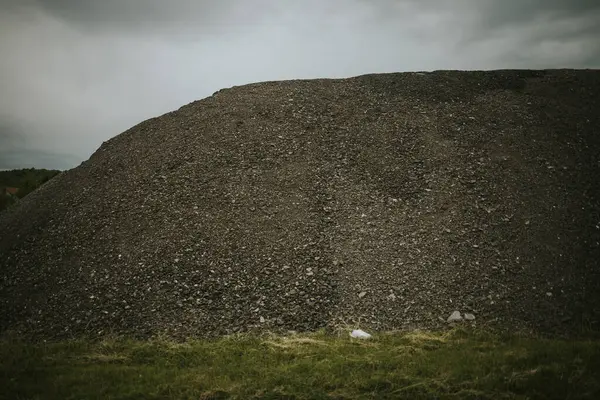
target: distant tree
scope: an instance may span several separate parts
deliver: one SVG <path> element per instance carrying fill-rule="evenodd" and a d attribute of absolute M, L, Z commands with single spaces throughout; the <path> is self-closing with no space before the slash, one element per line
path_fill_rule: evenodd
<path fill-rule="evenodd" d="M 27 185 L 27 190 L 31 191 L 32 186 L 34 188 L 38 187 L 61 172 L 57 170 L 37 169 L 29 168 L 27 169 L 5 171 L 0 171 L 0 186 L 23 188 Z"/>
<path fill-rule="evenodd" d="M 22 180 L 17 195 L 20 199 L 24 197 L 36 189 L 40 184 L 32 172 L 28 171 Z"/>
<path fill-rule="evenodd" d="M 3 191 L 1 194 L 0 192 L 0 211 L 1 211 L 7 208 L 16 202 L 16 200 L 15 196 L 5 194 Z"/>
<path fill-rule="evenodd" d="M 1 211 L 8 207 L 8 196 L 7 196 L 3 193 L 1 193 L 0 196 L 0 211 Z"/>
<path fill-rule="evenodd" d="M 0 193 L 0 210 L 1 210 L 9 206 L 38 188 L 60 173 L 62 171 L 54 170 L 28 168 L 24 169 L 5 171 L 0 171 L 0 187 L 14 187 L 19 189 L 16 196 L 8 195 L 2 190 Z"/>

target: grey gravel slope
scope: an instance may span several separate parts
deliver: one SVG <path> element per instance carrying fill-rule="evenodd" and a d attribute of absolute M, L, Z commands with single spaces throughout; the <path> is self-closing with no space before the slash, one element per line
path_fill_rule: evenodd
<path fill-rule="evenodd" d="M 349 79 L 267 82 L 226 89 L 160 117 L 147 120 L 104 143 L 85 163 L 56 177 L 0 217 L 0 329 L 42 338 L 113 332 L 144 336 L 163 332 L 175 336 L 223 334 L 251 329 L 306 330 L 354 323 L 368 329 L 439 328 L 454 309 L 475 314 L 475 323 L 514 329 L 533 329 L 546 333 L 573 333 L 585 326 L 597 329 L 599 318 L 600 200 L 599 177 L 600 71 L 559 70 L 374 74 Z"/>

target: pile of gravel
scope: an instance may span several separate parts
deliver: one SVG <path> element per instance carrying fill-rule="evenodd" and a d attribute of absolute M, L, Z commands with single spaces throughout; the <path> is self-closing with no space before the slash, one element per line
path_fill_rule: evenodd
<path fill-rule="evenodd" d="M 57 338 L 88 334 L 124 333 L 142 337 L 160 333 L 176 336 L 224 334 L 250 330 L 299 331 L 352 324 L 367 330 L 444 327 L 455 310 L 471 323 L 552 333 L 572 333 L 584 327 L 597 328 L 600 317 L 600 111 L 600 71 L 547 71 L 434 72 L 367 75 L 348 79 L 265 82 L 227 89 L 162 116 L 147 120 L 104 143 L 89 160 L 55 178 L 0 216 L 0 332 L 14 332 L 38 338 Z"/>

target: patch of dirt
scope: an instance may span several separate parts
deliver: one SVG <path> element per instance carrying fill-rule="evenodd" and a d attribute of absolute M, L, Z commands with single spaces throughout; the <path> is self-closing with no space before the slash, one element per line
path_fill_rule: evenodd
<path fill-rule="evenodd" d="M 122 332 L 142 337 L 162 333 L 176 337 L 217 335 L 250 330 L 299 331 L 358 324 L 365 329 L 441 328 L 454 309 L 475 314 L 477 323 L 513 330 L 530 329 L 547 334 L 572 334 L 584 328 L 597 329 L 600 315 L 600 194 L 598 180 L 600 173 L 600 72 L 594 71 L 554 70 L 375 74 L 340 80 L 302 80 L 259 83 L 226 89 L 160 117 L 147 120 L 104 143 L 91 158 L 78 167 L 57 176 L 0 217 L 0 329 L 43 339 Z"/>

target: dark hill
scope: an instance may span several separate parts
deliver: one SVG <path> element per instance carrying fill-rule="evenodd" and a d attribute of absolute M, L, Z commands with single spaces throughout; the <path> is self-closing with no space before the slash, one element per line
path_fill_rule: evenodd
<path fill-rule="evenodd" d="M 600 71 L 553 70 L 543 71 L 441 72 L 366 75 L 349 79 L 266 82 L 223 90 L 157 118 L 147 120 L 104 143 L 85 163 L 54 178 L 0 216 L 0 328 L 42 338 L 113 332 L 143 335 L 165 332 L 173 336 L 222 334 L 256 328 L 272 330 L 308 330 L 354 323 L 369 329 L 439 328 L 453 310 L 475 314 L 475 322 L 511 329 L 533 329 L 546 333 L 573 333 L 585 328 L 598 329 L 600 318 Z"/>

